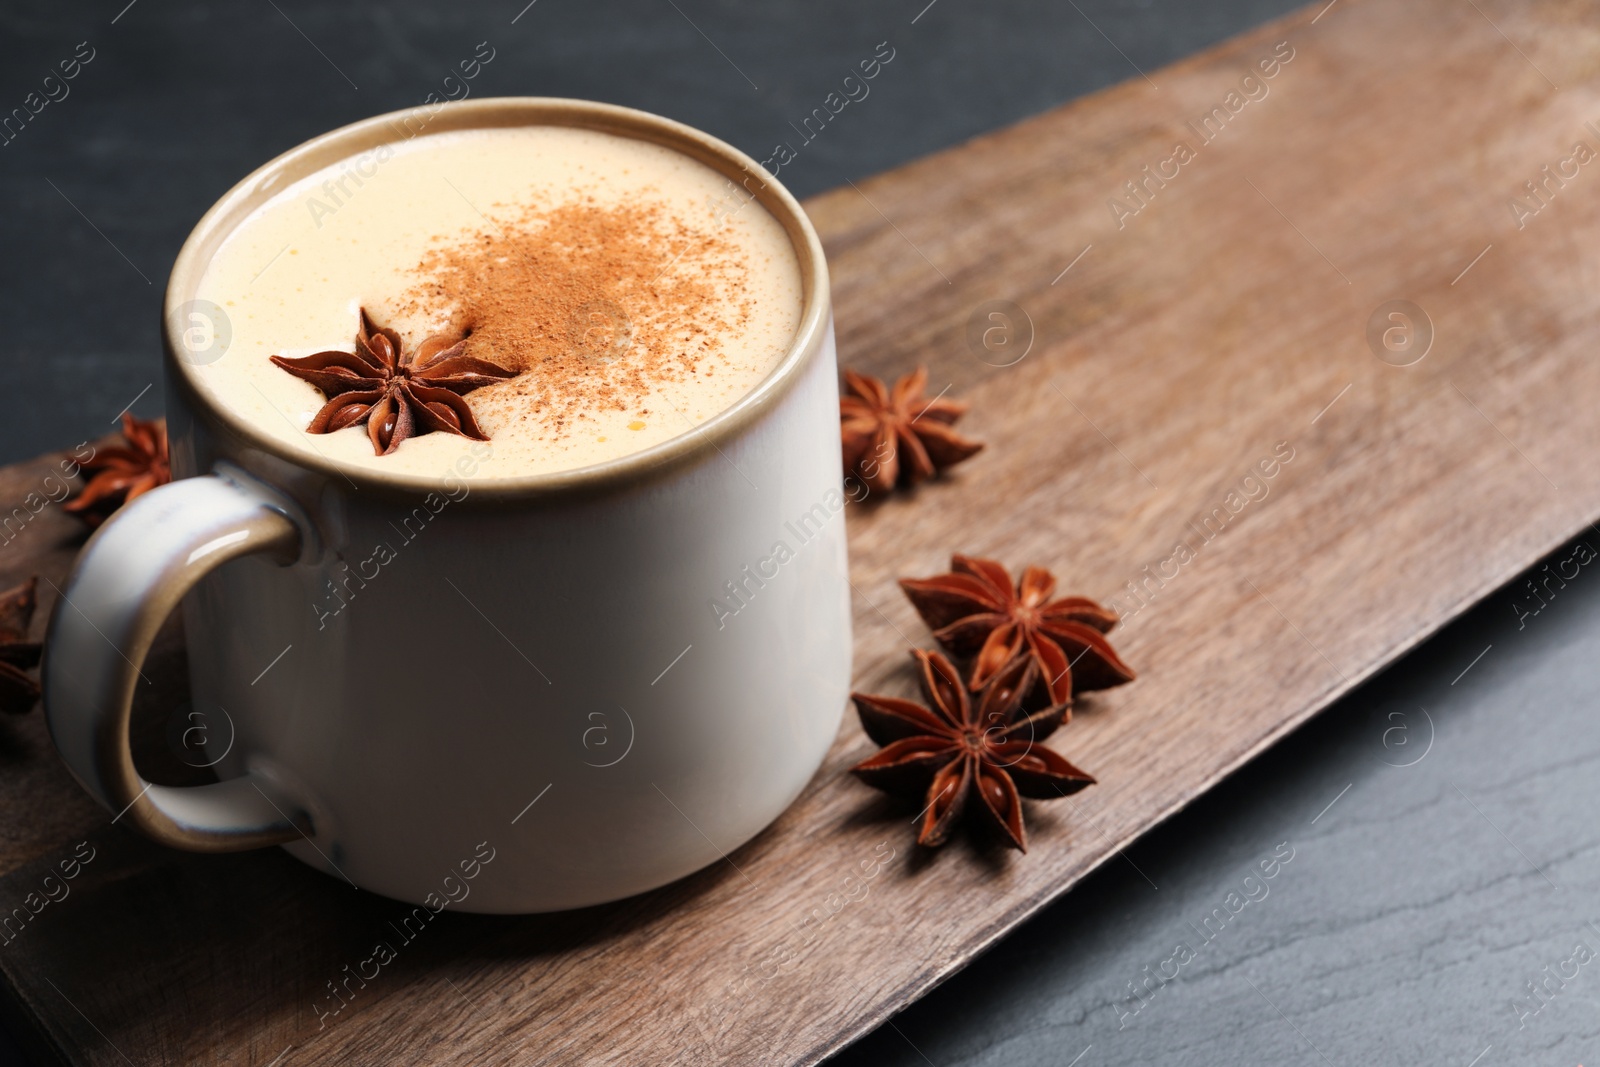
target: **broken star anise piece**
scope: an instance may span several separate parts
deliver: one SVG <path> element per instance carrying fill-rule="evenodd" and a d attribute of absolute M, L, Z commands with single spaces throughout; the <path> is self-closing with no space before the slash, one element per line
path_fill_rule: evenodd
<path fill-rule="evenodd" d="M 430 337 L 413 353 L 404 353 L 399 335 L 395 330 L 376 326 L 364 308 L 360 312 L 355 352 L 325 351 L 301 358 L 271 357 L 272 362 L 322 391 L 329 398 L 307 427 L 309 433 L 326 434 L 365 422 L 376 455 L 389 455 L 407 439 L 434 431 L 448 432 L 478 440 L 487 440 L 463 397 L 466 393 L 514 376 L 518 373 L 480 358 L 464 355 L 465 337 L 451 343 L 448 338 Z"/>
<path fill-rule="evenodd" d="M 981 688 L 1013 659 L 1022 656 L 1035 661 L 1050 704 L 1068 704 L 1074 692 L 1107 688 L 1131 681 L 1135 676 L 1103 636 L 1117 624 L 1117 615 L 1083 596 L 1051 600 L 1056 579 L 1043 568 L 1028 567 L 1015 587 L 1006 568 L 994 560 L 953 555 L 950 573 L 927 579 L 902 579 L 900 585 L 941 645 L 956 656 L 977 656 L 971 671 L 971 688 Z"/>
<path fill-rule="evenodd" d="M 113 446 L 101 450 L 81 468 L 89 476 L 84 489 L 76 498 L 64 505 L 64 509 L 77 515 L 92 527 L 97 527 L 120 506 L 171 480 L 167 429 L 163 419 L 142 420 L 125 411 L 122 417 L 122 432 L 128 446 Z"/>
<path fill-rule="evenodd" d="M 844 373 L 846 391 L 840 400 L 842 446 L 845 473 L 858 475 L 872 491 L 890 491 L 898 484 L 912 485 L 972 456 L 985 446 L 954 431 L 951 426 L 967 411 L 967 404 L 941 397 L 924 398 L 928 371 L 921 366 L 889 388 L 879 379 L 846 369 Z"/>
<path fill-rule="evenodd" d="M 932 848 L 943 844 L 964 812 L 974 811 L 1008 846 L 1027 851 L 1020 796 L 1045 799 L 1069 795 L 1096 781 L 1056 752 L 1038 744 L 1064 722 L 1068 709 L 1058 704 L 1026 716 L 1020 712 L 1021 697 L 1034 683 L 1037 669 L 1031 660 L 1019 658 L 992 678 L 975 704 L 955 667 L 940 653 L 914 649 L 927 706 L 892 697 L 851 694 L 866 734 L 884 748 L 852 770 L 865 783 L 892 793 L 924 797 L 926 804 L 917 841 Z"/>
<path fill-rule="evenodd" d="M 27 641 L 28 631 L 36 605 L 36 577 L 22 584 L 0 593 L 0 712 L 17 715 L 28 712 L 39 699 L 40 684 L 26 672 L 39 664 L 41 652 L 41 643 Z"/>

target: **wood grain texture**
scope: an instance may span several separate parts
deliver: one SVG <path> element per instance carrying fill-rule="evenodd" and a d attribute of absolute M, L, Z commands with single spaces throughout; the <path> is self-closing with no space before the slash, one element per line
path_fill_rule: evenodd
<path fill-rule="evenodd" d="M 874 749 L 850 717 L 812 786 L 772 828 L 713 868 L 637 900 L 563 915 L 510 919 L 444 914 L 408 943 L 392 927 L 406 911 L 270 852 L 218 858 L 167 853 L 107 824 L 51 755 L 38 718 L 1 724 L 0 906 L 12 908 L 82 839 L 98 850 L 71 889 L 0 948 L 0 970 L 38 1045 L 74 1064 L 810 1063 L 883 1020 L 1207 787 L 1600 514 L 1596 291 L 1600 291 L 1600 163 L 1548 186 L 1546 205 L 1519 220 L 1508 203 L 1600 124 L 1600 4 L 1345 0 L 1315 7 L 1172 67 L 808 204 L 831 255 L 842 359 L 884 376 L 927 362 L 934 385 L 973 403 L 963 429 L 990 442 L 979 458 L 910 496 L 849 507 L 859 689 L 909 691 L 907 646 L 931 642 L 893 581 L 940 571 L 952 549 L 1052 567 L 1066 589 L 1117 603 L 1130 614 L 1115 639 L 1141 680 L 1080 702 L 1073 724 L 1050 741 L 1102 783 L 1070 800 L 1030 807 L 1030 854 L 1001 856 L 960 842 L 929 856 L 911 848 L 911 809 L 858 786 L 845 769 Z M 1378 361 L 1365 339 L 1371 314 L 1391 298 L 1420 304 L 1436 331 L 1428 356 L 1406 368 Z M 58 581 L 68 562 L 66 517 L 50 509 L 0 556 L 0 579 L 39 569 Z M 1032 321 L 1033 345 L 1014 366 L 968 341 L 972 312 L 993 299 L 1019 304 Z M 381 939 L 399 953 L 334 1016 L 315 1009 Z M 1244 74 L 1286 41 L 1293 52 L 1259 98 L 1228 108 Z M 1140 205 L 1124 189 L 1181 143 L 1194 155 Z M 181 701 L 179 644 L 170 641 L 146 721 Z M 34 463 L 0 474 L 1 499 L 14 499 L 48 468 Z M 1208 143 L 1188 123 L 1221 107 L 1226 127 Z M 1272 477 L 1245 482 L 1263 459 L 1293 451 Z"/>

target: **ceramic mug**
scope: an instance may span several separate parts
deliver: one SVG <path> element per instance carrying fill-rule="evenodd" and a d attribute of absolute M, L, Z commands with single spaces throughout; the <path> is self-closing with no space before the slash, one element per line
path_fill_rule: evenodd
<path fill-rule="evenodd" d="M 175 848 L 215 852 L 280 844 L 305 863 L 387 896 L 418 903 L 438 901 L 442 879 L 470 865 L 477 876 L 460 910 L 509 913 L 564 909 L 613 900 L 673 881 L 725 855 L 769 824 L 800 792 L 832 743 L 848 693 L 851 652 L 835 356 L 826 265 L 818 238 L 797 201 L 740 151 L 693 129 L 647 113 L 594 103 L 530 98 L 471 101 L 379 116 L 321 136 L 271 161 L 233 188 L 203 217 L 178 254 L 166 292 L 165 371 L 174 481 L 119 510 L 88 542 L 53 614 L 42 671 L 46 714 L 54 743 L 78 781 L 121 822 Z M 197 389 L 175 326 L 212 254 L 245 217 L 286 184 L 426 125 L 426 132 L 551 123 L 589 128 L 664 144 L 717 170 L 769 211 L 789 233 L 803 273 L 802 321 L 781 364 L 736 404 L 692 431 L 627 457 L 581 469 L 473 484 L 480 443 L 463 439 L 461 459 L 432 479 L 344 468 L 287 449 Z M 195 707 L 215 709 L 207 744 L 221 781 L 192 788 L 149 784 L 134 766 L 129 747 L 130 703 L 157 628 L 181 601 Z M 377 572 L 368 566 L 379 544 L 390 548 Z"/>

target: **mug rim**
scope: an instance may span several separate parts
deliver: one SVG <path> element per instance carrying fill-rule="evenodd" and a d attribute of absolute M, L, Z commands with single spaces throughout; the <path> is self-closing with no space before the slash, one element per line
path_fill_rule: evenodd
<path fill-rule="evenodd" d="M 423 105 L 380 114 L 326 132 L 272 158 L 239 181 L 203 214 L 177 253 L 164 294 L 161 329 L 166 377 L 217 430 L 277 459 L 361 488 L 423 492 L 440 490 L 443 476 L 348 466 L 264 432 L 218 402 L 202 386 L 175 337 L 176 313 L 193 298 L 211 255 L 259 207 L 288 186 L 332 164 L 381 147 L 439 133 L 478 129 L 554 126 L 584 128 L 661 145 L 708 166 L 750 192 L 744 178 L 752 175 L 761 183 L 752 196 L 783 227 L 799 262 L 802 284 L 801 317 L 783 357 L 756 385 L 717 415 L 647 448 L 599 463 L 556 471 L 473 481 L 472 496 L 491 501 L 531 496 L 580 494 L 633 485 L 709 457 L 759 422 L 797 384 L 807 366 L 823 349 L 831 328 L 831 298 L 827 267 L 820 239 L 799 201 L 752 157 L 716 137 L 676 120 L 619 105 L 559 97 L 494 97 Z M 418 123 L 425 128 L 401 137 L 395 133 Z"/>

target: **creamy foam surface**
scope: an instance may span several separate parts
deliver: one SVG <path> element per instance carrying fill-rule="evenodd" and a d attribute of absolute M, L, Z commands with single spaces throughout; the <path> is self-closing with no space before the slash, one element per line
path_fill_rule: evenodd
<path fill-rule="evenodd" d="M 400 335 L 408 353 L 430 336 L 467 337 L 467 353 L 520 372 L 515 378 L 469 392 L 465 398 L 493 447 L 473 480 L 555 472 L 613 460 L 681 435 L 737 402 L 779 364 L 799 326 L 803 293 L 799 261 L 778 220 L 708 167 L 660 145 L 564 126 L 433 133 L 346 160 L 278 192 L 230 235 L 205 270 L 195 295 L 224 309 L 233 335 L 222 358 L 192 368 L 201 392 L 296 452 L 324 457 L 350 467 L 433 478 L 452 466 L 475 442 L 443 431 L 412 437 L 387 456 L 376 456 L 363 425 L 315 436 L 304 430 L 327 400 L 317 388 L 268 361 L 334 349 L 353 351 L 360 307 Z"/>

